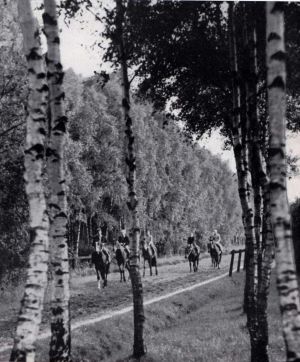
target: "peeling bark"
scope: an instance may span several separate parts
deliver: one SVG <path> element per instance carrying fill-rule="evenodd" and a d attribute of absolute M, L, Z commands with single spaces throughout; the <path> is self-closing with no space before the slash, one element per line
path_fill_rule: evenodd
<path fill-rule="evenodd" d="M 271 206 L 270 210 L 275 239 L 277 244 L 276 252 L 277 287 L 279 295 L 280 307 L 283 325 L 283 334 L 286 346 L 286 351 L 287 361 L 300 361 L 300 310 L 299 295 L 294 256 L 291 229 L 291 220 L 287 196 L 286 183 L 286 174 L 287 170 L 286 157 L 286 122 L 285 118 L 286 106 L 286 69 L 285 60 L 286 56 L 284 38 L 284 20 L 283 7 L 282 3 L 276 2 L 267 2 L 266 6 L 267 20 L 267 49 L 266 53 L 267 69 L 268 102 L 269 124 L 269 154 L 268 165 L 270 172 L 270 198 Z"/>
<path fill-rule="evenodd" d="M 50 124 L 50 132 L 49 141 L 47 149 L 47 159 L 49 192 L 50 194 L 48 202 L 50 222 L 51 258 L 51 263 L 53 270 L 53 287 L 51 305 L 51 311 L 52 315 L 51 324 L 50 361 L 70 361 L 70 324 L 69 301 L 70 297 L 69 284 L 69 269 L 67 235 L 67 205 L 64 166 L 64 147 L 67 119 L 64 108 L 63 74 L 63 68 L 61 63 L 59 46 L 60 42 L 55 0 L 44 0 L 44 9 L 43 20 L 48 50 L 46 58 L 47 70 L 47 76 L 50 94 L 50 106 L 51 116 L 49 120 Z"/>
<path fill-rule="evenodd" d="M 118 48 L 122 74 L 122 84 L 123 94 L 122 105 L 125 123 L 126 125 L 125 132 L 127 139 L 127 154 L 126 161 L 128 172 L 127 180 L 128 188 L 128 198 L 127 205 L 131 213 L 132 217 L 133 236 L 130 240 L 130 273 L 133 295 L 134 317 L 134 335 L 133 356 L 139 357 L 145 354 L 145 349 L 143 336 L 144 332 L 144 322 L 143 289 L 139 265 L 139 255 L 140 229 L 137 206 L 138 202 L 136 192 L 136 157 L 134 148 L 135 138 L 133 131 L 133 120 L 130 113 L 130 86 L 128 78 L 127 60 L 123 33 L 124 13 L 124 5 L 122 0 L 116 0 L 116 24 L 118 36 Z"/>
<path fill-rule="evenodd" d="M 46 119 L 48 89 L 46 81 L 46 76 L 41 48 L 38 24 L 33 15 L 30 0 L 19 0 L 18 7 L 19 19 L 23 35 L 24 49 L 27 62 L 29 86 L 27 125 L 25 152 L 25 187 L 29 204 L 30 222 L 30 238 L 31 246 L 27 270 L 25 290 L 18 319 L 13 349 L 9 361 L 35 361 L 35 343 L 38 335 L 44 299 L 44 295 L 47 284 L 47 276 L 49 253 L 49 243 L 48 239 L 49 225 L 43 181 L 43 172 L 45 149 Z"/>

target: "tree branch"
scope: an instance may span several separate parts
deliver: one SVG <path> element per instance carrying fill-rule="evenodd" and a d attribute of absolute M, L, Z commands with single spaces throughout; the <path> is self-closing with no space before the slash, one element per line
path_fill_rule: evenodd
<path fill-rule="evenodd" d="M 3 137 L 4 136 L 11 131 L 16 128 L 26 123 L 25 122 L 24 120 L 12 126 L 4 131 L 0 133 L 0 137 Z"/>

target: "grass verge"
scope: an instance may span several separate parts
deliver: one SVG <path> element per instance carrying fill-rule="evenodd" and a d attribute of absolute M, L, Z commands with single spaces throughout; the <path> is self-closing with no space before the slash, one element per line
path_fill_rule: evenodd
<path fill-rule="evenodd" d="M 195 361 L 202 362 L 220 361 L 241 362 L 250 360 L 249 341 L 245 317 L 242 313 L 242 303 L 244 275 L 240 274 L 234 274 L 233 278 L 226 278 L 187 293 L 178 295 L 166 300 L 146 307 L 145 340 L 148 352 L 141 360 L 150 362 L 173 361 Z M 132 312 L 94 325 L 75 330 L 72 335 L 73 355 L 73 362 L 124 361 L 132 361 L 130 354 L 132 349 L 133 331 Z M 284 346 L 280 331 L 281 325 L 274 280 L 272 277 L 269 309 L 270 341 L 270 360 L 275 362 L 284 360 Z M 48 340 L 38 345 L 38 361 L 45 361 L 48 353 Z"/>

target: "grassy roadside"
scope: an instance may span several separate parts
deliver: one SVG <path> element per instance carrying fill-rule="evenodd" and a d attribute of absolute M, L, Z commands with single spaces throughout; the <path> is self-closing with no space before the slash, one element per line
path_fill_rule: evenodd
<path fill-rule="evenodd" d="M 146 316 L 145 337 L 148 353 L 141 361 L 190 361 L 209 362 L 213 361 L 236 362 L 249 361 L 249 340 L 247 330 L 245 326 L 245 317 L 242 313 L 243 274 L 234 274 L 234 278 L 226 278 L 195 290 L 146 307 Z M 127 314 L 88 327 L 84 327 L 73 332 L 73 362 L 120 361 L 129 361 L 132 347 L 132 314 Z M 275 362 L 284 360 L 284 346 L 280 331 L 280 319 L 277 301 L 277 297 L 273 277 L 270 298 L 269 314 L 270 332 L 270 360 Z M 45 341 L 38 346 L 39 354 L 38 361 L 45 361 L 48 351 L 48 342 Z"/>

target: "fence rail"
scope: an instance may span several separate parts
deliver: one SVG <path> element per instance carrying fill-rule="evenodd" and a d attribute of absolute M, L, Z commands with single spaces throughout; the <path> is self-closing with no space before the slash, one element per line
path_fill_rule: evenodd
<path fill-rule="evenodd" d="M 242 255 L 244 252 L 244 256 L 243 269 L 245 269 L 245 249 L 241 249 L 237 250 L 232 250 L 231 253 L 231 258 L 229 270 L 229 276 L 232 276 L 234 264 L 235 254 L 238 254 L 238 259 L 236 272 L 240 272 L 241 266 Z"/>
<path fill-rule="evenodd" d="M 69 263 L 72 269 L 75 269 L 77 263 L 78 263 L 86 261 L 90 262 L 91 258 L 91 255 L 87 256 L 73 257 L 71 257 L 69 259 Z"/>

